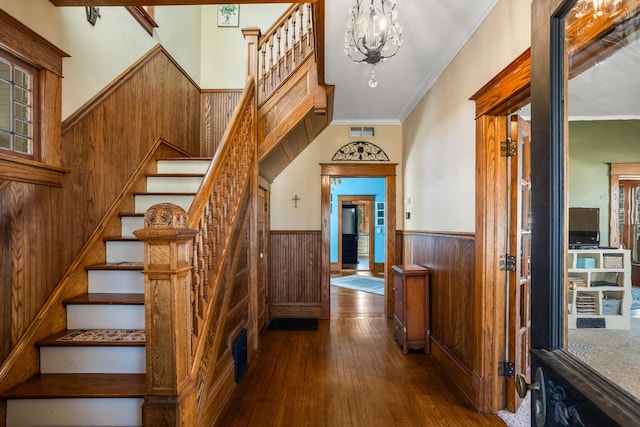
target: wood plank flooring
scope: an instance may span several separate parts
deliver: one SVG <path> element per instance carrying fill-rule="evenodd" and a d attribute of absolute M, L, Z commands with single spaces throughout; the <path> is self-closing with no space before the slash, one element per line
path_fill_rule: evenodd
<path fill-rule="evenodd" d="M 451 382 L 430 355 L 417 351 L 404 356 L 392 336 L 392 323 L 383 316 L 383 296 L 331 287 L 331 320 L 320 320 L 318 331 L 307 332 L 275 331 L 263 331 L 263 347 L 260 352 L 252 354 L 249 367 L 217 425 L 222 426 L 346 426 L 505 426 L 497 416 L 478 414 Z"/>

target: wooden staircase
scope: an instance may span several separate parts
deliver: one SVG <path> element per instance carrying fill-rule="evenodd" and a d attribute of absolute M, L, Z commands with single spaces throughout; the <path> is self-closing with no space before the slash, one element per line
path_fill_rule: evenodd
<path fill-rule="evenodd" d="M 143 228 L 143 215 L 151 205 L 162 202 L 175 204 L 188 210 L 209 165 L 211 159 L 175 158 L 157 160 L 157 173 L 146 175 L 146 192 L 132 192 L 134 211 L 119 213 L 121 235 L 104 239 L 104 263 L 85 266 L 89 292 L 61 301 L 66 310 L 66 329 L 36 342 L 39 351 L 40 373 L 0 396 L 7 401 L 7 426 L 47 426 L 54 425 L 77 426 L 89 426 L 142 425 L 142 403 L 147 391 L 146 378 L 146 358 L 144 341 L 131 342 L 101 337 L 87 341 L 63 340 L 66 336 L 87 331 L 102 336 L 145 331 L 143 260 L 143 244 L 134 235 L 132 231 Z"/>
<path fill-rule="evenodd" d="M 260 328 L 254 318 L 259 302 L 255 288 L 241 302 L 234 291 L 236 270 L 242 269 L 250 288 L 256 285 L 257 246 L 243 241 L 244 236 L 257 235 L 256 216 L 258 167 L 262 176 L 272 181 L 332 120 L 333 87 L 323 84 L 323 38 L 324 0 L 309 4 L 294 4 L 263 38 L 259 32 L 245 35 L 254 48 L 250 50 L 251 75 L 213 159 L 186 158 L 186 153 L 160 140 L 145 158 L 89 240 L 0 369 L 0 415 L 8 426 L 101 426 L 210 425 L 217 416 L 233 387 L 233 362 L 228 355 L 230 339 L 243 324 L 248 330 L 249 348 L 256 348 Z M 185 210 L 188 223 L 184 228 L 169 228 L 159 231 L 180 236 L 160 252 L 178 248 L 171 256 L 183 257 L 188 252 L 170 282 L 179 291 L 161 298 L 146 291 L 150 275 L 158 274 L 149 263 L 156 237 L 143 218 L 149 207 L 168 202 Z M 145 342 L 95 339 L 91 341 L 59 340 L 67 335 L 100 330 L 102 335 L 145 330 Z M 267 53 L 290 29 L 294 36 L 282 56 Z"/>

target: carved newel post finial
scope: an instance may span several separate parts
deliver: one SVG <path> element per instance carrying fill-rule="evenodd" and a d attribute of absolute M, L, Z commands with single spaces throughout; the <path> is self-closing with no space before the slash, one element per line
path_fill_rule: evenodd
<path fill-rule="evenodd" d="M 151 206 L 145 213 L 145 228 L 187 228 L 187 215 L 185 211 L 182 207 L 168 203 L 162 203 Z"/>

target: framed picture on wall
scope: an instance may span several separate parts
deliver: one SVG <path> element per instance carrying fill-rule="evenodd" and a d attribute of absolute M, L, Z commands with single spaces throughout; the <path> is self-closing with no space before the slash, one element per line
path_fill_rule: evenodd
<path fill-rule="evenodd" d="M 384 202 L 377 202 L 376 205 L 376 225 L 379 226 L 384 226 L 385 215 Z"/>
<path fill-rule="evenodd" d="M 239 27 L 239 4 L 223 4 L 218 6 L 218 14 L 217 23 L 218 27 Z"/>

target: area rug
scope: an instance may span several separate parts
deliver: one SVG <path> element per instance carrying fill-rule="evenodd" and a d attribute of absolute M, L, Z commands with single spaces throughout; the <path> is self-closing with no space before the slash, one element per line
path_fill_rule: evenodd
<path fill-rule="evenodd" d="M 337 277 L 331 279 L 331 285 L 375 294 L 380 295 L 384 295 L 384 280 L 385 279 L 359 275 L 351 275 L 347 276 Z"/>
<path fill-rule="evenodd" d="M 498 411 L 497 415 L 503 420 L 508 427 L 531 427 L 531 421 L 530 416 L 531 406 L 530 399 L 531 393 L 527 393 L 526 397 L 523 400 L 517 412 L 515 413 L 510 412 L 507 410 L 502 410 Z"/>
<path fill-rule="evenodd" d="M 106 329 L 92 329 L 90 330 L 75 330 L 64 336 L 57 339 L 60 342 L 134 342 L 136 343 L 145 342 L 145 330 L 128 330 Z"/>
<path fill-rule="evenodd" d="M 298 331 L 316 331 L 318 328 L 318 318 L 273 318 L 269 323 L 267 329 L 270 330 Z"/>
<path fill-rule="evenodd" d="M 640 318 L 631 317 L 631 330 L 597 329 L 568 329 L 568 351 L 623 388 L 635 397 L 640 399 L 640 356 Z M 582 352 L 575 352 L 580 348 Z"/>

